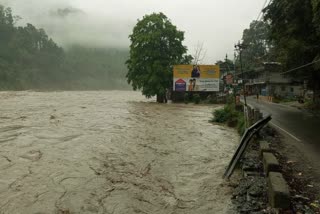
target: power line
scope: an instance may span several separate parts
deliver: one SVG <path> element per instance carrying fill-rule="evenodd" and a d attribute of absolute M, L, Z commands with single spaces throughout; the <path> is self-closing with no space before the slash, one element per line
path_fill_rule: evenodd
<path fill-rule="evenodd" d="M 317 63 L 318 62 L 320 62 L 320 58 L 319 60 L 314 61 L 301 66 L 297 67 L 281 73 L 279 74 L 284 74 L 292 72 L 298 70 L 302 68 L 304 68 Z M 252 71 L 250 71 L 244 71 L 243 73 L 248 73 Z M 236 76 L 240 75 L 242 73 L 237 73 L 239 74 L 236 74 Z"/>
<path fill-rule="evenodd" d="M 263 10 L 267 7 L 272 3 L 272 0 L 270 0 L 268 4 L 266 6 L 265 4 L 260 13 L 261 14 L 263 14 Z M 256 21 L 262 21 L 260 20 L 264 17 L 259 15 L 260 16 L 258 20 Z"/>
<path fill-rule="evenodd" d="M 257 17 L 256 21 L 260 21 L 260 19 L 264 16 L 261 16 L 263 12 L 263 9 L 268 6 L 271 4 L 272 0 L 269 1 L 269 4 L 268 1 L 269 0 L 265 0 L 265 1 L 262 8 L 259 13 L 258 17 Z M 268 3 L 268 5 L 266 4 Z"/>
<path fill-rule="evenodd" d="M 256 21 L 259 22 L 263 16 L 262 16 L 264 8 L 268 7 L 272 2 L 272 0 L 269 0 L 269 2 L 268 4 L 268 0 L 265 0 L 265 1 L 262 8 L 259 13 L 258 17 L 257 17 Z M 254 36 L 255 37 L 257 37 L 256 33 Z M 236 68 L 235 70 L 235 76 L 236 74 Z"/>
<path fill-rule="evenodd" d="M 256 20 L 259 21 L 260 21 L 260 16 L 262 15 L 264 7 L 265 8 L 266 7 L 268 0 L 265 0 L 265 1 L 261 10 Z M 270 2 L 271 2 L 271 1 L 270 0 Z M 269 2 L 269 4 L 270 4 L 270 3 Z"/>
<path fill-rule="evenodd" d="M 288 71 L 281 73 L 279 74 L 284 74 L 292 72 L 298 70 L 302 68 L 307 67 L 314 64 L 318 62 L 320 62 L 320 58 L 319 60 L 314 61 L 306 64 L 293 69 L 288 70 Z"/>
<path fill-rule="evenodd" d="M 285 74 L 301 69 L 317 63 L 320 62 L 320 58 L 319 60 L 314 61 L 301 66 L 297 67 L 281 73 L 279 74 Z M 256 20 L 256 21 L 260 21 L 263 16 L 261 16 L 263 13 L 263 9 L 269 6 L 272 2 L 272 0 L 269 1 L 268 6 L 267 4 L 268 0 L 265 0 L 263 7 L 258 16 Z M 247 73 L 246 72 L 242 72 L 242 74 L 243 76 L 243 73 Z"/>

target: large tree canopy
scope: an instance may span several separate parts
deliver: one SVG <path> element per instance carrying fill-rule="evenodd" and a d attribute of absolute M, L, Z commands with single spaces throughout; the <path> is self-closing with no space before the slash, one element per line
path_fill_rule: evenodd
<path fill-rule="evenodd" d="M 279 60 L 283 65 L 286 70 L 298 67 L 314 61 L 319 56 L 320 48 L 319 42 L 320 38 L 319 29 L 320 24 L 319 11 L 320 5 L 318 0 L 273 0 L 265 10 L 265 19 L 271 26 L 270 38 L 274 45 Z M 309 79 L 315 89 L 319 86 L 320 78 L 319 73 L 313 65 L 308 67 L 288 73 L 301 80 L 305 79 Z"/>
<path fill-rule="evenodd" d="M 243 65 L 245 71 L 249 71 L 253 70 L 257 67 L 261 66 L 261 63 L 265 61 L 271 60 L 270 49 L 270 45 L 268 40 L 269 32 L 269 26 L 266 22 L 260 21 L 254 21 L 250 24 L 250 28 L 244 30 L 242 38 L 245 47 L 242 54 Z"/>
<path fill-rule="evenodd" d="M 142 20 L 138 20 L 138 22 L 134 28 L 132 33 L 129 37 L 131 41 L 130 50 L 130 55 L 127 64 L 128 70 L 127 79 L 130 84 L 132 84 L 134 90 L 141 89 L 143 94 L 147 97 L 156 96 L 154 95 L 162 96 L 165 94 L 165 90 L 171 87 L 172 83 L 172 68 L 173 64 L 188 63 L 193 59 L 189 56 L 186 56 L 187 48 L 182 43 L 184 39 L 184 32 L 178 30 L 163 13 L 152 13 L 154 14 L 144 16 Z"/>

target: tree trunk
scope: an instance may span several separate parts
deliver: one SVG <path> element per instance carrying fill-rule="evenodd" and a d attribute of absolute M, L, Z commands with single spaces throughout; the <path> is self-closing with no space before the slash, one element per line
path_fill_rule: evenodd
<path fill-rule="evenodd" d="M 163 103 L 164 101 L 164 96 L 159 94 L 157 94 L 157 102 L 159 103 Z"/>
<path fill-rule="evenodd" d="M 320 76 L 318 72 L 320 71 L 317 70 L 316 72 L 314 69 L 313 74 L 313 103 L 318 107 L 320 104 Z"/>

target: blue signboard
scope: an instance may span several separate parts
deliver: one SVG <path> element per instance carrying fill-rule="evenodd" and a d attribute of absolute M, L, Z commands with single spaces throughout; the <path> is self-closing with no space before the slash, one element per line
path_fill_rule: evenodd
<path fill-rule="evenodd" d="M 182 79 L 180 79 L 176 81 L 175 84 L 175 90 L 178 91 L 186 91 L 186 86 L 187 86 L 186 82 Z"/>

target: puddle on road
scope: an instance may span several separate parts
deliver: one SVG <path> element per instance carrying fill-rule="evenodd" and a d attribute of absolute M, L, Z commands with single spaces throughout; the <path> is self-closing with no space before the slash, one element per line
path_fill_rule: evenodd
<path fill-rule="evenodd" d="M 166 214 L 225 213 L 229 210 L 230 190 L 221 178 L 225 167 L 230 159 L 238 141 L 237 133 L 231 129 L 208 124 L 213 106 L 175 104 L 161 105 L 150 102 L 135 92 L 108 91 L 110 92 L 53 92 L 49 93 L 27 92 L 0 92 L 0 110 L 0 213 L 111 213 L 116 214 L 139 213 Z"/>

